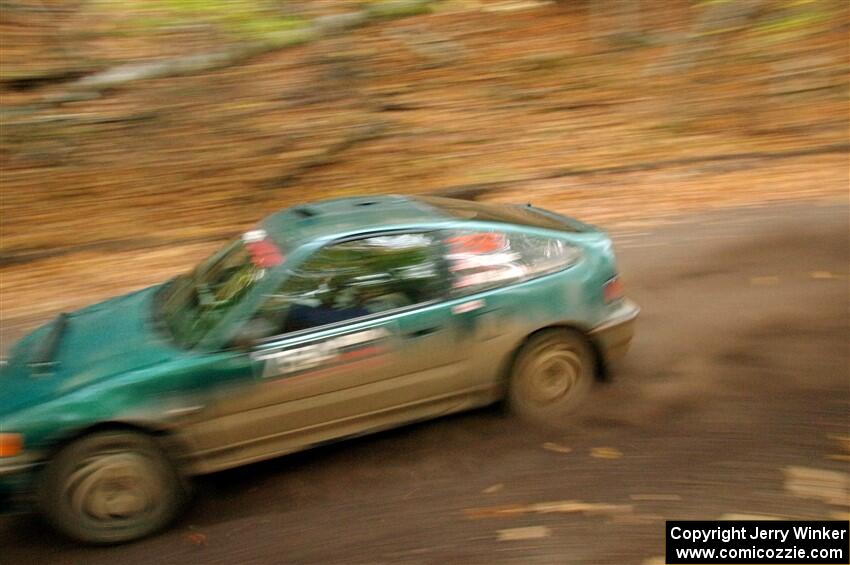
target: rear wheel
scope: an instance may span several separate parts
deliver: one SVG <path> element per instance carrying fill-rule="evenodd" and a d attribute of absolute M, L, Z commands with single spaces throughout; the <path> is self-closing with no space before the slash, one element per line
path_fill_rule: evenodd
<path fill-rule="evenodd" d="M 552 329 L 532 336 L 519 353 L 514 364 L 509 384 L 508 399 L 511 410 L 527 420 L 537 424 L 556 425 L 577 408 L 588 395 L 593 384 L 595 372 L 595 358 L 587 338 L 578 332 L 567 329 Z"/>
<path fill-rule="evenodd" d="M 45 469 L 40 490 L 40 506 L 45 517 L 57 530 L 79 541 L 98 544 L 120 543 L 140 538 L 161 529 L 177 516 L 186 495 L 181 479 L 162 451 L 153 439 L 140 433 L 120 431 L 107 431 L 86 436 L 63 448 Z"/>

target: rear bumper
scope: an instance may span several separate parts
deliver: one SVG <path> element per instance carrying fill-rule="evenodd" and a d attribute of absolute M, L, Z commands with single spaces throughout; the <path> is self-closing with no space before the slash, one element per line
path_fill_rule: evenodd
<path fill-rule="evenodd" d="M 640 312 L 640 308 L 632 300 L 624 299 L 611 316 L 606 319 L 603 323 L 593 328 L 589 333 L 598 347 L 605 363 L 616 360 L 624 356 L 628 350 L 633 336 L 636 320 Z"/>

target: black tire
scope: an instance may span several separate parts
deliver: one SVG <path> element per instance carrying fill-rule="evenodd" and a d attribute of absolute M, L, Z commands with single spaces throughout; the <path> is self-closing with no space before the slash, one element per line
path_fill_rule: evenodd
<path fill-rule="evenodd" d="M 64 447 L 44 469 L 39 490 L 39 504 L 42 514 L 55 529 L 76 540 L 93 544 L 113 544 L 131 541 L 152 534 L 170 523 L 179 513 L 187 497 L 187 492 L 181 478 L 153 438 L 140 433 L 125 431 L 104 431 L 85 436 Z"/>
<path fill-rule="evenodd" d="M 513 365 L 508 388 L 508 404 L 512 411 L 529 422 L 549 427 L 561 425 L 567 416 L 576 410 L 587 397 L 595 381 L 596 364 L 594 352 L 587 338 L 579 332 L 568 329 L 553 329 L 536 334 L 529 339 L 519 352 Z"/>

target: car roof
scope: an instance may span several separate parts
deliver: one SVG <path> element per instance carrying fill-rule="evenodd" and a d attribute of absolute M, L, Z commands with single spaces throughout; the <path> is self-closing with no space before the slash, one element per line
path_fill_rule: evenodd
<path fill-rule="evenodd" d="M 344 198 L 307 203 L 283 210 L 266 218 L 263 222 L 263 228 L 282 245 L 288 246 L 322 238 L 340 236 L 357 232 L 376 231 L 450 221 L 452 217 L 434 207 L 414 198 L 397 195 L 382 195 Z"/>
<path fill-rule="evenodd" d="M 309 241 L 370 232 L 376 232 L 395 229 L 420 228 L 438 224 L 459 223 L 507 224 L 522 228 L 539 228 L 563 232 L 570 231 L 587 231 L 596 229 L 573 219 L 530 206 L 513 206 L 429 196 L 382 195 L 341 198 L 298 205 L 268 217 L 263 223 L 263 228 L 282 246 L 290 249 Z"/>

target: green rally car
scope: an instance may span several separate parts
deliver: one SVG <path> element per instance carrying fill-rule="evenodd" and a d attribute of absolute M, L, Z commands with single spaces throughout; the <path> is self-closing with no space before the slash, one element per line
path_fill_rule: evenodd
<path fill-rule="evenodd" d="M 271 216 L 184 274 L 166 283 L 59 316 L 16 343 L 3 365 L 0 380 L 0 504 L 5 509 L 36 506 L 54 527 L 75 539 L 93 543 L 115 543 L 139 538 L 161 528 L 174 518 L 187 498 L 187 478 L 262 460 L 332 441 L 505 400 L 516 413 L 535 422 L 552 423 L 572 409 L 609 364 L 627 350 L 639 309 L 622 295 L 611 241 L 604 231 L 536 207 L 487 204 L 432 197 L 383 196 L 338 199 L 293 207 Z"/>

